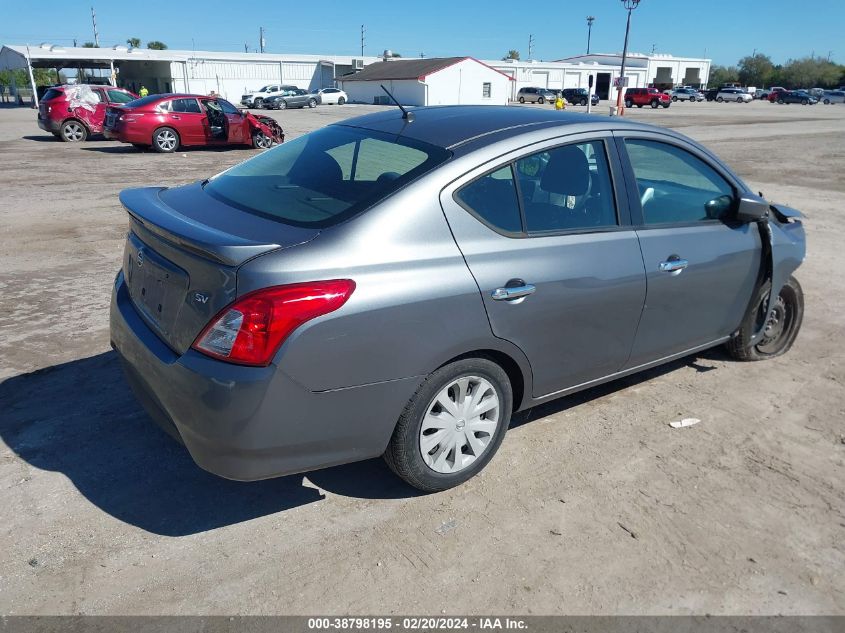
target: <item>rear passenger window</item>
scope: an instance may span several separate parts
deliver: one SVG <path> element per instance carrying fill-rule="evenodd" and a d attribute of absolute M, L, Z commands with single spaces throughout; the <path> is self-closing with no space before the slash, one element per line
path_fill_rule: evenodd
<path fill-rule="evenodd" d="M 196 99 L 184 98 L 186 99 L 174 99 L 171 103 L 171 108 L 173 112 L 192 113 L 200 113 L 201 111 L 200 107 Z"/>
<path fill-rule="evenodd" d="M 685 223 L 720 219 L 732 210 L 735 196 L 733 188 L 721 175 L 703 161 L 681 148 L 665 143 L 639 139 L 626 139 L 625 143 L 638 187 L 645 224 Z"/>
<path fill-rule="evenodd" d="M 522 227 L 519 208 L 511 165 L 507 165 L 494 172 L 490 173 L 475 180 L 462 188 L 457 192 L 456 197 L 459 202 L 485 222 L 495 228 L 506 232 L 517 233 L 522 231 Z"/>
<path fill-rule="evenodd" d="M 516 161 L 515 165 L 528 233 L 611 227 L 617 224 L 616 211 L 607 157 L 602 141 L 592 141 L 586 143 L 567 145 L 531 155 Z"/>

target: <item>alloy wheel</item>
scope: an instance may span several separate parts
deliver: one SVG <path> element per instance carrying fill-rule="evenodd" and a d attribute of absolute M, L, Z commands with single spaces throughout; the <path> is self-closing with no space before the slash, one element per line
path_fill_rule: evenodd
<path fill-rule="evenodd" d="M 177 140 L 175 133 L 168 129 L 157 132 L 155 139 L 157 146 L 162 150 L 167 152 L 176 150 Z"/>
<path fill-rule="evenodd" d="M 254 136 L 254 143 L 257 148 L 262 149 L 267 149 L 271 147 L 273 143 L 272 139 L 262 132 L 258 131 Z"/>
<path fill-rule="evenodd" d="M 62 133 L 65 139 L 70 142 L 78 142 L 84 139 L 85 131 L 81 124 L 74 121 L 70 121 L 64 125 Z"/>
<path fill-rule="evenodd" d="M 424 461 L 429 468 L 439 473 L 454 473 L 464 470 L 486 452 L 497 430 L 501 416 L 499 395 L 491 382 L 479 376 L 472 375 L 458 378 L 439 391 L 429 405 L 420 429 L 419 448 Z"/>

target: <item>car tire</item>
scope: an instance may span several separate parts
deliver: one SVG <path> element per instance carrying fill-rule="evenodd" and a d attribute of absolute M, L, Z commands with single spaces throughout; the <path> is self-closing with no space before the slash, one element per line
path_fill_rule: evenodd
<path fill-rule="evenodd" d="M 762 338 L 754 344 L 750 342 L 752 335 L 763 325 L 764 311 L 772 283 L 767 282 L 758 291 L 751 308 L 745 317 L 735 337 L 726 344 L 727 350 L 732 357 L 741 361 L 757 361 L 777 357 L 787 352 L 793 344 L 802 324 L 804 308 L 804 300 L 803 291 L 799 283 L 794 277 L 790 277 L 780 292 L 773 311 L 773 320 L 768 321 Z"/>
<path fill-rule="evenodd" d="M 256 130 L 252 135 L 253 147 L 256 149 L 267 149 L 271 148 L 274 144 L 272 138 L 268 137 L 265 133 L 260 130 Z"/>
<path fill-rule="evenodd" d="M 544 97 L 539 97 L 537 103 L 540 104 L 544 104 L 545 102 L 545 101 Z"/>
<path fill-rule="evenodd" d="M 742 103 L 745 101 L 740 97 L 739 96 L 736 100 L 737 103 Z"/>
<path fill-rule="evenodd" d="M 491 360 L 479 357 L 462 359 L 444 366 L 429 375 L 410 400 L 400 416 L 384 456 L 386 462 L 392 471 L 410 485 L 425 492 L 441 491 L 461 484 L 482 470 L 496 453 L 509 426 L 513 397 L 510 381 L 502 368 Z M 493 407 L 471 419 L 462 403 L 471 408 L 475 394 L 481 394 L 482 401 Z M 479 425 L 471 432 L 478 445 L 473 445 L 464 428 Z M 441 402 L 448 402 L 456 408 L 453 416 Z M 448 426 L 438 426 L 440 414 Z"/>
<path fill-rule="evenodd" d="M 264 99 L 262 98 L 256 98 L 253 103 L 253 107 L 257 109 L 263 109 L 264 107 Z"/>
<path fill-rule="evenodd" d="M 284 100 L 280 100 L 278 101 L 277 102 L 277 109 L 282 110 L 283 110 L 287 109 L 288 105 L 286 101 Z"/>
<path fill-rule="evenodd" d="M 809 100 L 805 99 L 801 101 L 802 106 L 803 105 L 809 105 Z"/>
<path fill-rule="evenodd" d="M 626 100 L 625 103 L 625 107 L 628 108 L 632 108 L 633 106 L 633 102 L 630 100 Z"/>
<path fill-rule="evenodd" d="M 588 103 L 586 98 L 582 98 L 580 102 L 580 105 L 583 106 L 587 106 L 587 102 Z"/>
<path fill-rule="evenodd" d="M 662 106 L 664 109 L 668 109 L 670 107 L 671 103 L 667 103 L 669 102 L 662 104 Z"/>
<path fill-rule="evenodd" d="M 720 103 L 724 101 L 725 100 L 721 97 L 717 97 L 716 100 L 716 101 Z"/>
<path fill-rule="evenodd" d="M 338 97 L 337 104 L 339 105 L 343 105 L 346 103 L 346 99 L 344 97 L 340 97 L 339 99 Z"/>
<path fill-rule="evenodd" d="M 656 109 L 660 106 L 660 102 L 657 100 L 652 100 L 650 103 L 650 105 L 652 109 Z"/>
<path fill-rule="evenodd" d="M 777 102 L 778 104 L 782 105 L 786 102 L 782 99 L 778 99 Z"/>
<path fill-rule="evenodd" d="M 644 106 L 641 104 L 637 104 L 637 108 L 641 108 Z"/>
<path fill-rule="evenodd" d="M 309 99 L 308 104 L 307 104 L 309 108 L 314 108 L 317 106 L 317 102 L 316 99 Z"/>
<path fill-rule="evenodd" d="M 524 104 L 525 102 L 525 101 L 524 97 L 519 97 L 518 99 L 519 103 Z"/>
<path fill-rule="evenodd" d="M 173 153 L 180 147 L 180 140 L 178 132 L 172 128 L 168 127 L 162 127 L 155 130 L 152 136 L 152 146 L 156 152 L 163 153 Z"/>
<path fill-rule="evenodd" d="M 75 119 L 70 119 L 62 123 L 59 132 L 59 137 L 64 142 L 74 143 L 75 142 L 84 142 L 88 136 L 88 128 L 82 123 Z"/>
<path fill-rule="evenodd" d="M 831 103 L 829 99 L 824 99 L 823 103 L 826 105 L 829 105 Z"/>
<path fill-rule="evenodd" d="M 677 102 L 678 101 L 678 97 L 676 96 L 672 96 L 671 100 L 674 102 Z"/>

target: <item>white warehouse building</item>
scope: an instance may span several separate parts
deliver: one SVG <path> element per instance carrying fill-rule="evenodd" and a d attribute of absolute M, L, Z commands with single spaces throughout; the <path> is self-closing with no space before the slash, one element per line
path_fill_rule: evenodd
<path fill-rule="evenodd" d="M 375 103 L 389 103 L 389 98 L 382 88 L 383 84 L 402 105 L 426 106 L 431 105 L 506 105 L 511 95 L 510 85 L 513 78 L 471 57 L 451 57 L 449 58 L 394 59 L 372 64 L 357 73 L 339 79 L 340 84 L 352 102 Z"/>
<path fill-rule="evenodd" d="M 137 93 L 142 84 L 152 93 L 176 92 L 206 94 L 213 91 L 236 104 L 242 95 L 272 83 L 291 85 L 310 90 L 334 86 L 336 77 L 362 69 L 368 64 L 382 60 L 377 57 L 252 53 L 170 50 L 155 50 L 117 46 L 110 48 L 75 48 L 44 44 L 39 46 L 4 45 L 0 51 L 0 69 L 26 69 L 28 60 L 34 68 L 47 68 L 61 70 L 65 76 L 75 79 L 80 72 L 84 81 L 109 82 Z"/>

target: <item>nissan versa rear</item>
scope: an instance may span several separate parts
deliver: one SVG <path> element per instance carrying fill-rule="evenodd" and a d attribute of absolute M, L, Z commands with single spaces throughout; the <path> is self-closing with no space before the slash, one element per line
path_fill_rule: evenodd
<path fill-rule="evenodd" d="M 115 281 L 111 310 L 111 339 L 134 391 L 152 417 L 182 443 L 201 467 L 228 479 L 255 480 L 381 456 L 400 477 L 424 491 L 442 490 L 468 480 L 492 459 L 516 411 L 722 343 L 737 360 L 760 360 L 785 353 L 795 340 L 803 315 L 803 291 L 792 275 L 805 256 L 801 213 L 758 197 L 712 153 L 678 133 L 633 122 L 530 109 L 458 106 L 382 112 L 331 125 L 268 151 L 207 180 L 182 187 L 133 189 L 120 194 L 130 220 L 122 268 Z"/>

